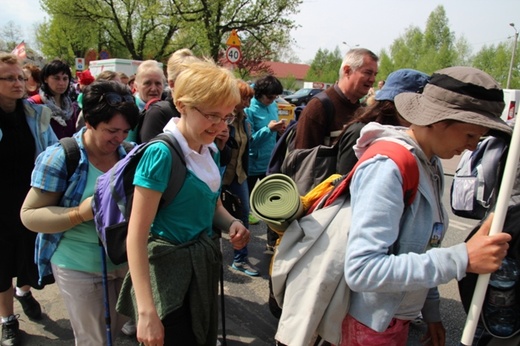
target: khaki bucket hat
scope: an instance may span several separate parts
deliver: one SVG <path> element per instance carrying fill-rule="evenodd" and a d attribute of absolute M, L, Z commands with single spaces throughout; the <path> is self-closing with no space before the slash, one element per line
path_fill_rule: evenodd
<path fill-rule="evenodd" d="M 412 124 L 426 126 L 444 120 L 454 120 L 477 125 L 511 135 L 512 129 L 500 117 L 504 107 L 503 91 L 495 80 L 485 72 L 475 68 L 458 66 L 439 70 L 432 75 L 422 94 L 405 92 L 396 96 L 394 101 L 397 109 L 402 117 Z"/>

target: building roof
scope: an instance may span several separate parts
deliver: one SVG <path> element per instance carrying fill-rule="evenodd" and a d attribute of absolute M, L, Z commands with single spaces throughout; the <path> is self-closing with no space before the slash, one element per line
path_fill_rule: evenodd
<path fill-rule="evenodd" d="M 266 61 L 265 64 L 268 65 L 273 72 L 273 75 L 278 78 L 282 78 L 293 77 L 298 80 L 304 80 L 307 73 L 310 68 L 310 65 L 278 62 L 270 61 Z"/>

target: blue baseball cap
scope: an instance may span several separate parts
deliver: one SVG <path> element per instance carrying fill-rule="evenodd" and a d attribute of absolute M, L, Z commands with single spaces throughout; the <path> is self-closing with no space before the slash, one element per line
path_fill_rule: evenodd
<path fill-rule="evenodd" d="M 375 100 L 380 101 L 388 100 L 393 102 L 396 95 L 405 92 L 423 93 L 422 91 L 429 80 L 430 76 L 422 72 L 412 69 L 400 69 L 391 73 L 390 73 L 382 89 L 377 92 L 375 96 Z"/>

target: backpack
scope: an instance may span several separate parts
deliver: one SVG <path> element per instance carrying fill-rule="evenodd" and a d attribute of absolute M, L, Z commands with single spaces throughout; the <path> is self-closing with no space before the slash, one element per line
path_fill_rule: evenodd
<path fill-rule="evenodd" d="M 333 190 L 322 197 L 319 203 L 312 207 L 306 215 L 293 221 L 285 231 L 273 259 L 271 279 L 274 298 L 282 309 L 276 339 L 283 344 L 309 345 L 317 335 L 334 344 L 339 344 L 342 322 L 348 310 L 350 292 L 344 279 L 344 260 L 351 214 L 349 189 L 351 180 L 357 167 L 363 162 L 379 154 L 389 157 L 397 164 L 403 179 L 403 198 L 407 207 L 412 203 L 418 190 L 419 178 L 419 170 L 416 159 L 410 151 L 400 144 L 386 141 L 379 141 L 371 145 L 348 175 L 343 177 Z"/>
<path fill-rule="evenodd" d="M 173 160 L 168 186 L 162 195 L 158 208 L 162 208 L 172 202 L 184 183 L 187 170 L 185 161 L 180 146 L 172 134 L 163 133 L 148 142 L 136 146 L 124 158 L 119 161 L 108 171 L 98 177 L 92 202 L 92 207 L 94 215 L 94 220 L 98 235 L 107 255 L 114 264 L 120 264 L 127 261 L 126 250 L 126 238 L 132 205 L 134 189 L 133 180 L 136 168 L 143 154 L 150 144 L 160 141 L 167 145 L 171 153 Z"/>
<path fill-rule="evenodd" d="M 451 207 L 454 214 L 458 216 L 474 219 L 483 219 L 497 194 L 503 167 L 507 153 L 507 144 L 504 139 L 497 137 L 489 136 L 479 142 L 475 151 L 466 151 L 462 156 L 456 169 L 451 188 L 450 197 Z"/>
<path fill-rule="evenodd" d="M 141 112 L 140 112 L 137 125 L 134 130 L 136 134 L 136 140 L 138 144 L 141 144 L 142 142 L 139 135 L 146 113 L 151 106 L 162 100 L 159 98 L 151 98 L 145 105 L 145 106 Z"/>
<path fill-rule="evenodd" d="M 296 184 L 300 195 L 304 195 L 330 176 L 337 172 L 337 164 L 338 148 L 335 143 L 333 146 L 320 145 L 313 148 L 305 149 L 294 149 L 287 153 L 281 167 L 281 173 L 285 174 L 292 178 Z"/>
<path fill-rule="evenodd" d="M 283 173 L 285 174 L 282 168 L 284 162 L 288 154 L 294 150 L 294 140 L 296 132 L 297 121 L 291 121 L 291 122 L 282 135 L 277 141 L 275 146 L 273 149 L 266 173 L 266 175 L 277 173 Z M 313 97 L 319 100 L 322 104 L 325 110 L 325 114 L 327 115 L 329 127 L 333 120 L 335 112 L 333 103 L 325 92 L 322 92 L 317 94 Z M 291 174 L 286 174 L 288 175 L 292 177 Z"/>
<path fill-rule="evenodd" d="M 520 260 L 520 204 L 509 205 L 507 212 L 502 231 L 511 235 L 512 239 L 509 243 L 509 248 L 505 257 Z M 495 337 L 503 339 L 508 339 L 520 333 L 520 313 L 508 317 L 507 321 L 517 326 L 509 335 L 496 335 L 493 331 L 493 327 L 489 328 L 489 324 L 486 306 L 489 304 L 489 296 L 486 294 L 480 314 L 482 323 L 487 332 L 482 335 L 476 335 L 472 345 L 486 345 L 491 337 Z M 458 282 L 458 287 L 463 307 L 466 313 L 469 311 L 473 297 L 473 295 L 478 278 L 478 274 L 468 273 L 465 277 Z M 514 287 L 516 295 L 516 302 L 513 303 L 517 312 L 520 311 L 520 282 L 517 281 Z M 466 238 L 466 243 L 476 233 L 481 226 L 482 222 L 479 222 Z M 479 342 L 475 341 L 479 338 Z"/>

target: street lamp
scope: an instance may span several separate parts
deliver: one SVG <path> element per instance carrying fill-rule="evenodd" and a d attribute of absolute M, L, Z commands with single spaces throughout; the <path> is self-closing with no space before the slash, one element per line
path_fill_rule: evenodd
<path fill-rule="evenodd" d="M 513 22 L 508 24 L 515 30 L 514 42 L 511 60 L 508 76 L 507 80 L 506 89 L 509 89 L 510 88 L 510 84 L 514 62 L 517 44 L 517 42 L 519 34 Z"/>
<path fill-rule="evenodd" d="M 345 45 L 350 49 L 360 46 L 359 45 L 359 44 L 354 45 L 353 47 L 348 44 L 348 43 L 344 41 L 341 43 Z"/>

